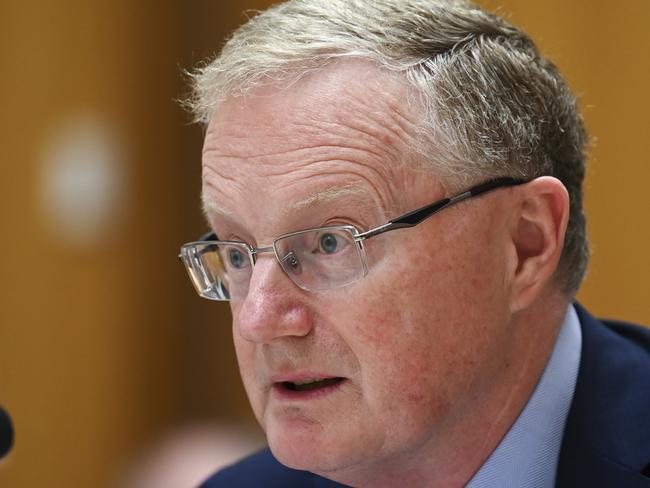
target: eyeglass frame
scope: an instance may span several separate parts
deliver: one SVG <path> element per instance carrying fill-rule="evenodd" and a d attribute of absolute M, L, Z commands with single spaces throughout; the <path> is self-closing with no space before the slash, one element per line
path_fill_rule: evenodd
<path fill-rule="evenodd" d="M 211 231 L 202 236 L 198 240 L 182 245 L 181 250 L 197 244 L 218 243 L 244 245 L 249 252 L 252 259 L 252 267 L 256 264 L 257 254 L 266 253 L 273 253 L 280 267 L 296 286 L 306 291 L 311 291 L 299 284 L 285 269 L 275 247 L 276 242 L 296 235 L 319 230 L 346 230 L 350 232 L 355 242 L 361 261 L 363 271 L 360 278 L 352 282 L 342 284 L 328 289 L 335 289 L 358 281 L 367 275 L 368 269 L 363 248 L 363 242 L 372 237 L 394 230 L 414 227 L 442 210 L 462 201 L 472 198 L 499 188 L 510 187 L 527 183 L 531 180 L 511 177 L 499 177 L 474 186 L 450 197 L 446 197 L 392 219 L 386 223 L 361 233 L 356 227 L 349 225 L 339 225 L 318 227 L 296 231 L 276 237 L 271 246 L 255 247 L 243 241 L 219 241 L 215 232 Z M 183 255 L 179 253 L 178 258 L 189 271 L 189 265 L 184 262 Z M 224 299 L 218 301 L 232 301 L 232 299 Z M 207 298 L 203 295 L 199 292 L 200 297 Z"/>

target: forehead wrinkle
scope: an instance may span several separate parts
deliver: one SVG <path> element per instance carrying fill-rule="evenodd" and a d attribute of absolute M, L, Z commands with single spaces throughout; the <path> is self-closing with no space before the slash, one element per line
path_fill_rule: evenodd
<path fill-rule="evenodd" d="M 407 129 L 412 126 L 408 117 L 397 109 L 398 102 L 396 97 L 389 97 L 384 93 L 379 94 L 390 99 L 379 102 L 375 99 L 371 105 L 363 98 L 363 94 L 347 93 L 346 99 L 340 101 L 344 109 L 333 113 L 325 114 L 310 103 L 296 111 L 279 127 L 284 129 L 281 134 L 267 131 L 271 128 L 278 129 L 277 125 L 260 124 L 254 127 L 247 125 L 245 135 L 231 131 L 229 125 L 222 128 L 211 148 L 205 147 L 205 155 L 213 154 L 217 157 L 226 157 L 246 159 L 261 165 L 268 165 L 271 170 L 275 164 L 269 160 L 288 158 L 287 164 L 291 164 L 292 159 L 302 160 L 302 152 L 317 150 L 321 152 L 341 150 L 357 150 L 365 152 L 382 161 L 393 160 L 396 164 L 403 161 L 409 148 L 412 144 Z M 261 131 L 260 137 L 267 137 L 269 143 L 262 147 L 255 143 L 257 131 Z M 280 148 L 273 151 L 266 150 L 267 147 Z"/>
<path fill-rule="evenodd" d="M 308 196 L 298 202 L 298 207 L 303 200 L 306 206 L 314 206 L 318 200 L 323 204 L 336 200 L 337 195 L 341 201 L 343 197 L 352 198 L 367 208 L 371 207 L 380 210 L 384 216 L 396 207 L 395 191 L 392 184 L 380 174 L 381 184 L 359 171 L 352 171 L 346 164 L 344 170 L 340 168 L 326 172 L 315 173 L 311 171 L 299 171 L 295 173 L 293 179 L 280 187 L 285 189 L 311 181 L 315 177 L 327 178 L 327 176 L 340 177 L 351 177 L 356 180 L 360 179 L 366 182 L 371 190 L 366 190 L 357 183 L 350 182 L 331 187 L 334 189 L 330 195 L 327 189 L 316 194 L 315 198 Z"/>
<path fill-rule="evenodd" d="M 384 161 L 384 155 L 359 145 L 343 144 L 322 144 L 306 145 L 276 152 L 267 152 L 260 155 L 241 157 L 240 164 L 251 164 L 266 170 L 265 176 L 280 176 L 307 165 L 323 162 L 346 161 L 358 154 L 368 155 L 379 161 Z M 226 157 L 237 159 L 236 157 L 219 155 L 215 157 Z"/>
<path fill-rule="evenodd" d="M 233 176 L 229 176 L 219 169 L 219 165 L 208 165 L 204 164 L 202 170 L 202 183 L 201 200 L 202 212 L 208 223 L 211 225 L 211 216 L 218 215 L 234 221 L 237 221 L 237 215 L 225 207 L 218 204 L 213 196 L 223 195 L 223 189 L 219 186 L 215 184 L 215 180 L 226 181 L 230 183 L 234 191 L 240 193 L 244 190 L 244 186 L 240 180 Z M 228 199 L 224 194 L 223 196 L 224 201 Z M 209 197 L 207 193 L 212 193 Z M 205 190 L 212 190 L 208 192 Z"/>
<path fill-rule="evenodd" d="M 376 129 L 376 133 L 371 135 L 388 145 L 400 140 L 404 146 L 400 148 L 395 147 L 396 152 L 401 148 L 405 154 L 396 154 L 402 161 L 407 153 L 411 153 L 418 133 L 417 129 L 422 117 L 422 108 L 413 102 L 417 99 L 419 92 L 401 76 L 371 65 L 368 66 L 370 77 L 359 76 L 353 82 L 342 86 L 343 100 L 351 105 L 351 109 L 339 113 L 339 118 L 348 124 L 366 122 L 362 124 L 371 131 Z"/>
<path fill-rule="evenodd" d="M 247 136 L 231 135 L 223 131 L 209 144 L 204 146 L 203 159 L 226 158 L 249 160 L 255 164 L 274 166 L 277 160 L 286 159 L 286 164 L 291 164 L 294 159 L 296 164 L 301 164 L 303 153 L 307 152 L 309 156 L 313 157 L 329 153 L 337 154 L 341 151 L 355 150 L 367 153 L 382 161 L 390 158 L 399 159 L 395 154 L 399 149 L 393 142 L 407 139 L 394 127 L 384 127 L 381 120 L 367 116 L 363 116 L 368 123 L 360 122 L 361 114 L 353 109 L 357 114 L 349 120 L 340 116 L 333 119 L 325 119 L 314 114 L 298 119 L 293 119 L 284 124 L 282 134 L 263 132 L 259 135 L 268 139 L 268 144 L 261 146 L 253 142 L 258 139 L 249 132 Z M 393 138 L 386 138 L 390 134 Z M 272 147 L 276 150 L 267 150 Z"/>
<path fill-rule="evenodd" d="M 322 174 L 333 173 L 340 171 L 347 172 L 356 165 L 365 168 L 365 171 L 353 172 L 369 181 L 373 179 L 366 172 L 370 172 L 383 181 L 387 182 L 388 189 L 392 191 L 391 185 L 395 180 L 394 171 L 398 165 L 388 150 L 382 151 L 374 149 L 383 147 L 379 144 L 372 146 L 348 134 L 339 136 L 329 131 L 318 131 L 318 133 L 325 134 L 323 138 L 328 140 L 317 141 L 311 144 L 292 144 L 291 148 L 270 152 L 266 152 L 262 155 L 232 155 L 224 156 L 216 149 L 210 151 L 211 159 L 218 159 L 223 157 L 235 160 L 235 164 L 230 166 L 230 172 L 234 174 L 227 178 L 236 183 L 238 179 L 237 175 L 242 172 L 241 176 L 245 176 L 247 165 L 255 166 L 256 171 L 261 171 L 263 177 L 282 177 L 288 175 L 295 176 L 305 172 L 312 174 L 322 171 Z M 310 125 L 304 125 L 307 130 L 314 131 L 314 127 Z M 377 138 L 373 134 L 373 142 Z M 225 175 L 219 175 L 226 179 Z M 322 169 L 318 167 L 325 165 Z M 346 125 L 345 129 L 350 130 Z"/>
<path fill-rule="evenodd" d="M 260 136 L 267 137 L 269 143 L 262 147 L 255 143 L 258 138 L 252 137 L 250 123 L 245 126 L 245 134 L 239 131 L 232 131 L 233 127 L 228 124 L 219 128 L 221 133 L 205 152 L 215 158 L 224 157 L 246 159 L 269 171 L 268 175 L 281 174 L 290 168 L 321 160 L 331 160 L 341 153 L 353 151 L 372 156 L 379 163 L 372 166 L 385 166 L 388 174 L 380 176 L 391 176 L 391 166 L 403 164 L 408 155 L 408 149 L 412 144 L 405 126 L 410 126 L 408 117 L 398 108 L 402 94 L 407 88 L 389 76 L 385 76 L 390 86 L 378 85 L 375 78 L 370 84 L 373 97 L 369 104 L 367 87 L 356 82 L 351 85 L 339 84 L 334 87 L 322 87 L 307 94 L 308 100 L 321 103 L 301 103 L 282 125 L 262 123 L 253 128 L 254 132 L 261 130 Z M 333 95 L 346 95 L 337 99 L 341 109 L 333 112 L 316 109 L 331 99 Z M 345 154 L 338 159 L 362 159 Z M 268 152 L 265 147 L 275 147 L 276 151 Z M 282 165 L 278 165 L 277 160 L 285 158 Z M 279 128 L 283 129 L 279 135 L 275 130 Z"/>
<path fill-rule="evenodd" d="M 375 160 L 388 168 L 392 162 L 397 163 L 400 161 L 399 148 L 380 140 L 379 134 L 372 130 L 369 126 L 356 122 L 350 121 L 344 124 L 337 122 L 322 123 L 329 129 L 340 127 L 344 127 L 348 134 L 337 139 L 340 149 L 362 152 L 372 156 Z M 356 137 L 351 137 L 349 132 L 351 129 Z M 330 136 L 335 136 L 330 133 Z"/>
<path fill-rule="evenodd" d="M 391 185 L 387 184 L 385 189 L 360 172 L 349 171 L 340 171 L 340 167 L 335 171 L 320 172 L 316 173 L 307 169 L 303 171 L 294 171 L 294 178 L 278 188 L 287 188 L 316 177 L 339 176 L 350 176 L 363 179 L 374 191 L 365 190 L 356 183 L 346 183 L 330 186 L 323 190 L 312 193 L 296 201 L 292 202 L 280 213 L 284 219 L 292 212 L 299 212 L 351 198 L 356 204 L 368 208 L 378 208 L 385 214 L 389 207 L 389 201 L 394 200 Z M 207 178 L 203 182 L 204 190 L 201 194 L 202 209 L 205 217 L 210 223 L 210 217 L 217 215 L 236 222 L 241 216 L 225 207 L 218 204 L 214 198 L 209 197 L 205 189 L 210 189 L 217 193 L 221 193 L 219 187 L 215 185 L 213 179 Z M 206 168 L 204 172 L 215 174 L 221 179 L 230 181 L 237 186 L 238 191 L 244 191 L 246 185 L 234 178 L 223 175 L 214 168 Z M 347 169 L 349 163 L 335 159 L 331 161 L 339 162 Z M 378 169 L 377 173 L 381 179 L 386 180 Z M 369 165 L 370 169 L 377 170 L 373 166 Z M 318 162 L 329 162 L 325 159 Z M 387 189 L 389 195 L 385 194 Z M 308 172 L 309 174 L 301 175 Z"/>
<path fill-rule="evenodd" d="M 274 137 L 278 140 L 284 142 L 281 149 L 273 151 L 264 150 L 260 148 L 254 152 L 255 145 L 247 144 L 236 149 L 231 145 L 226 152 L 223 147 L 228 144 L 221 141 L 213 142 L 208 148 L 207 144 L 203 151 L 204 167 L 212 166 L 209 161 L 232 159 L 240 163 L 253 163 L 259 168 L 269 169 L 268 176 L 282 174 L 292 168 L 320 161 L 344 160 L 351 159 L 351 153 L 357 153 L 361 156 L 368 155 L 381 162 L 392 157 L 391 151 L 381 144 L 376 135 L 370 133 L 366 130 L 333 122 L 329 124 L 319 120 L 319 127 L 315 127 L 307 122 L 290 124 L 290 136 Z M 336 127 L 341 127 L 347 134 L 342 131 L 340 135 L 335 131 Z M 322 136 L 317 140 L 313 140 L 312 134 L 318 134 Z M 353 136 L 349 134 L 350 128 L 357 133 Z M 267 146 L 278 145 L 274 143 Z"/>
<path fill-rule="evenodd" d="M 282 188 L 290 187 L 298 182 L 318 176 L 352 176 L 363 179 L 374 191 L 376 197 L 369 200 L 378 200 L 384 210 L 387 208 L 388 201 L 393 200 L 392 176 L 389 167 L 383 162 L 376 164 L 370 160 L 375 159 L 381 160 L 380 156 L 369 158 L 366 148 L 330 146 L 322 148 L 324 153 L 333 154 L 332 149 L 338 149 L 351 159 L 355 156 L 354 161 L 337 157 L 326 158 L 309 151 L 309 159 L 298 158 L 294 151 L 291 159 L 296 161 L 277 164 L 256 162 L 249 158 L 243 158 L 240 164 L 229 165 L 231 175 L 223 173 L 221 165 L 205 164 L 203 170 L 203 180 L 204 190 L 202 196 L 203 210 L 208 218 L 210 213 L 232 218 L 236 216 L 209 198 L 205 189 L 209 188 L 220 194 L 220 186 L 215 185 L 215 180 L 226 181 L 235 186 L 235 191 L 243 192 L 252 184 L 250 178 L 246 178 L 246 165 L 251 164 L 259 168 L 265 168 L 263 177 L 280 177 L 291 174 L 292 179 L 279 187 Z M 337 197 L 359 197 L 363 195 L 368 200 L 368 192 L 355 187 L 350 183 L 346 183 L 307 197 L 291 207 L 295 208 L 303 206 L 315 206 L 317 201 L 324 203 Z M 377 178 L 387 184 L 383 185 L 373 181 Z M 361 166 L 360 170 L 352 171 L 355 165 Z M 360 154 L 366 157 L 359 157 L 351 152 Z M 319 165 L 327 165 L 320 170 Z M 387 189 L 389 195 L 385 195 Z"/>
<path fill-rule="evenodd" d="M 349 88 L 345 98 L 341 101 L 345 109 L 331 114 L 328 118 L 323 118 L 321 113 L 311 108 L 305 110 L 303 119 L 294 123 L 295 127 L 307 134 L 320 133 L 327 134 L 328 138 L 337 142 L 341 142 L 352 149 L 356 148 L 371 154 L 384 163 L 391 161 L 399 165 L 410 157 L 410 148 L 414 146 L 415 125 L 414 120 L 400 109 L 398 98 L 383 92 L 378 94 L 378 98 L 373 99 L 372 103 L 368 103 L 367 93 L 359 93 Z M 340 132 L 341 136 L 337 137 Z"/>
<path fill-rule="evenodd" d="M 367 102 L 360 96 L 356 94 L 348 95 L 359 109 L 349 111 L 354 113 L 354 117 L 350 117 L 348 112 L 338 115 L 341 123 L 361 133 L 365 134 L 379 147 L 397 159 L 402 160 L 412 146 L 415 133 L 416 123 L 398 107 L 397 102 L 383 104 L 374 110 L 369 109 Z"/>
<path fill-rule="evenodd" d="M 388 189 L 389 199 L 394 199 L 396 191 L 395 184 L 402 160 L 397 155 L 399 151 L 391 151 L 392 147 L 386 144 L 382 144 L 377 134 L 366 129 L 337 122 L 325 122 L 320 120 L 317 132 L 315 125 L 304 122 L 305 132 L 316 132 L 324 135 L 321 143 L 300 146 L 284 152 L 280 155 L 288 157 L 280 164 L 268 161 L 269 154 L 259 158 L 252 158 L 249 162 L 255 162 L 266 169 L 265 176 L 283 176 L 290 175 L 297 180 L 307 177 L 317 174 L 349 174 L 366 180 L 381 197 Z M 340 136 L 334 129 L 338 127 L 342 129 Z M 377 184 L 376 179 L 386 184 L 384 185 Z M 291 187 L 291 181 L 283 185 Z M 350 135 L 351 128 L 355 131 L 354 135 Z M 388 203 L 382 198 L 383 204 Z M 363 139 L 357 135 L 364 135 Z M 272 155 L 277 156 L 279 152 Z"/>

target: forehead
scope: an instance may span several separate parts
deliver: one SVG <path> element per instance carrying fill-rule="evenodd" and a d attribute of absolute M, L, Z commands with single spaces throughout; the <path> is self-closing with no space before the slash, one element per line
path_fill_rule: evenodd
<path fill-rule="evenodd" d="M 255 89 L 244 97 L 232 98 L 222 103 L 208 126 L 203 153 L 203 200 L 208 217 L 232 214 L 245 223 L 273 222 L 286 217 L 291 212 L 320 207 L 341 200 L 356 202 L 362 210 L 363 202 L 370 202 L 374 208 L 388 210 L 394 207 L 409 184 L 416 176 L 411 167 L 414 127 L 418 116 L 408 104 L 410 93 L 406 83 L 370 65 L 357 62 L 344 62 L 328 68 L 300 80 L 290 87 L 266 86 Z"/>

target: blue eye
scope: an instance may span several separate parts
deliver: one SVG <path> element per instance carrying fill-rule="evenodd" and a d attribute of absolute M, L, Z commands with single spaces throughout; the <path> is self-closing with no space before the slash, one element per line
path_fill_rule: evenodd
<path fill-rule="evenodd" d="M 320 236 L 319 241 L 319 249 L 323 252 L 327 254 L 331 254 L 337 251 L 339 246 L 338 240 L 335 234 L 327 233 Z"/>
<path fill-rule="evenodd" d="M 228 252 L 228 258 L 229 264 L 233 267 L 238 269 L 242 268 L 246 266 L 246 257 L 243 252 L 237 249 L 230 249 Z"/>

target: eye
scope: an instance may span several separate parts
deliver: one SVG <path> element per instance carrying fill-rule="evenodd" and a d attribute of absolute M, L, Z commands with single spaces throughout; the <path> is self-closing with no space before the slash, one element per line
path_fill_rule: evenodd
<path fill-rule="evenodd" d="M 228 250 L 228 262 L 233 268 L 240 269 L 247 265 L 247 257 L 240 249 L 232 249 Z"/>
<path fill-rule="evenodd" d="M 326 233 L 321 235 L 319 239 L 319 250 L 324 253 L 329 254 L 335 253 L 338 249 L 340 244 L 338 239 L 336 235 L 330 233 Z"/>

